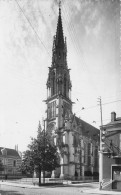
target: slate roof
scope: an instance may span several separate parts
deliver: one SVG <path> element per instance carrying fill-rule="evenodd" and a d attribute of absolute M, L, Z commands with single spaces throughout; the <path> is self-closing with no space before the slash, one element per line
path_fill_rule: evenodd
<path fill-rule="evenodd" d="M 102 126 L 105 126 L 117 124 L 121 123 L 121 117 L 117 117 L 114 121 L 110 121 L 110 122 Z"/>
<path fill-rule="evenodd" d="M 20 156 L 18 152 L 14 149 L 7 148 L 1 147 L 0 148 L 0 156 L 3 155 L 1 150 L 4 149 L 7 151 L 7 156 L 11 156 L 20 158 Z"/>
<path fill-rule="evenodd" d="M 97 134 L 98 136 L 100 134 L 100 130 L 96 128 L 90 124 L 81 119 L 77 117 L 75 117 L 77 124 L 78 126 L 80 124 L 82 128 L 82 131 L 83 135 L 91 137 L 92 139 L 96 139 L 95 138 L 97 139 Z"/>
<path fill-rule="evenodd" d="M 121 119 L 121 117 L 116 118 L 116 121 L 120 121 Z"/>

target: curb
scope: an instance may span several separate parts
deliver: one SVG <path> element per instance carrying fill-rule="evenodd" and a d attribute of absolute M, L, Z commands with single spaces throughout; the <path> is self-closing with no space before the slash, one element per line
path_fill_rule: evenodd
<path fill-rule="evenodd" d="M 97 194 L 95 195 L 99 194 L 110 195 L 121 195 L 121 191 L 114 191 L 108 190 L 110 191 L 96 189 L 92 189 L 94 190 L 83 190 L 85 191 L 81 190 L 81 192 L 86 193 Z"/>
<path fill-rule="evenodd" d="M 16 187 L 25 188 L 32 189 L 36 189 L 47 188 L 51 186 L 52 187 L 56 186 L 57 187 L 64 186 L 68 186 L 63 184 L 59 185 L 60 184 L 56 185 L 43 185 L 39 186 L 35 185 L 27 185 L 15 183 L 5 182 L 0 182 L 0 185 L 6 185 Z"/>

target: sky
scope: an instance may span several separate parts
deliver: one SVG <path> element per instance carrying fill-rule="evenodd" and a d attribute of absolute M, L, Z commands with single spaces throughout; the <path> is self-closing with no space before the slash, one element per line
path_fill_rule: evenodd
<path fill-rule="evenodd" d="M 52 60 L 52 53 L 53 37 L 56 33 L 58 14 L 58 0 L 0 0 L 0 146 L 5 147 L 14 148 L 18 143 L 18 149 L 23 152 L 27 149 L 27 145 L 30 143 L 31 137 L 36 137 L 39 121 L 42 123 L 42 117 L 46 118 L 46 105 L 44 101 L 47 97 L 46 85 L 48 73 Z M 72 84 L 72 89 L 73 113 L 74 113 L 83 120 L 98 128 L 100 127 L 100 109 L 98 99 L 101 95 L 102 104 L 103 125 L 110 121 L 110 115 L 112 111 L 116 111 L 117 117 L 121 117 L 121 77 L 120 54 L 120 0 L 62 0 L 61 7 L 62 19 L 64 35 L 67 37 L 67 52 L 68 66 L 71 70 L 70 73 Z M 85 109 L 81 110 L 83 106 Z"/>

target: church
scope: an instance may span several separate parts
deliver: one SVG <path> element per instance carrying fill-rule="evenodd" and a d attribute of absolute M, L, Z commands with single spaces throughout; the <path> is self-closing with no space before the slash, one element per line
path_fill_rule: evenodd
<path fill-rule="evenodd" d="M 59 5 L 59 14 L 58 18 L 56 34 L 53 39 L 52 58 L 52 63 L 49 70 L 46 87 L 47 87 L 47 98 L 45 101 L 47 106 L 46 131 L 53 137 L 54 143 L 57 147 L 60 158 L 60 167 L 53 171 L 51 177 L 57 177 L 66 179 L 67 178 L 82 178 L 86 176 L 91 176 L 98 175 L 99 171 L 99 157 L 98 153 L 99 149 L 99 130 L 76 116 L 77 115 L 73 114 L 72 107 L 73 103 L 71 99 L 72 84 L 70 78 L 70 70 L 67 63 L 67 46 L 66 37 L 64 37 L 61 12 L 61 8 Z"/>

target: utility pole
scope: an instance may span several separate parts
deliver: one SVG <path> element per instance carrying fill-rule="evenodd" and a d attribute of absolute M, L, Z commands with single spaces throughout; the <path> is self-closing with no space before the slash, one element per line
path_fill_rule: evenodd
<path fill-rule="evenodd" d="M 46 148 L 45 139 L 45 119 L 43 119 L 43 123 L 44 129 L 43 128 L 44 138 L 44 166 L 45 164 L 45 146 Z M 43 183 L 45 183 L 45 169 L 43 165 Z"/>
<path fill-rule="evenodd" d="M 98 101 L 100 108 L 101 120 L 100 135 L 100 145 L 99 160 L 99 187 L 100 191 L 102 188 L 103 174 L 103 158 L 102 143 L 102 132 L 101 128 L 103 124 L 102 115 L 102 105 L 101 96 L 100 98 L 99 96 Z"/>

